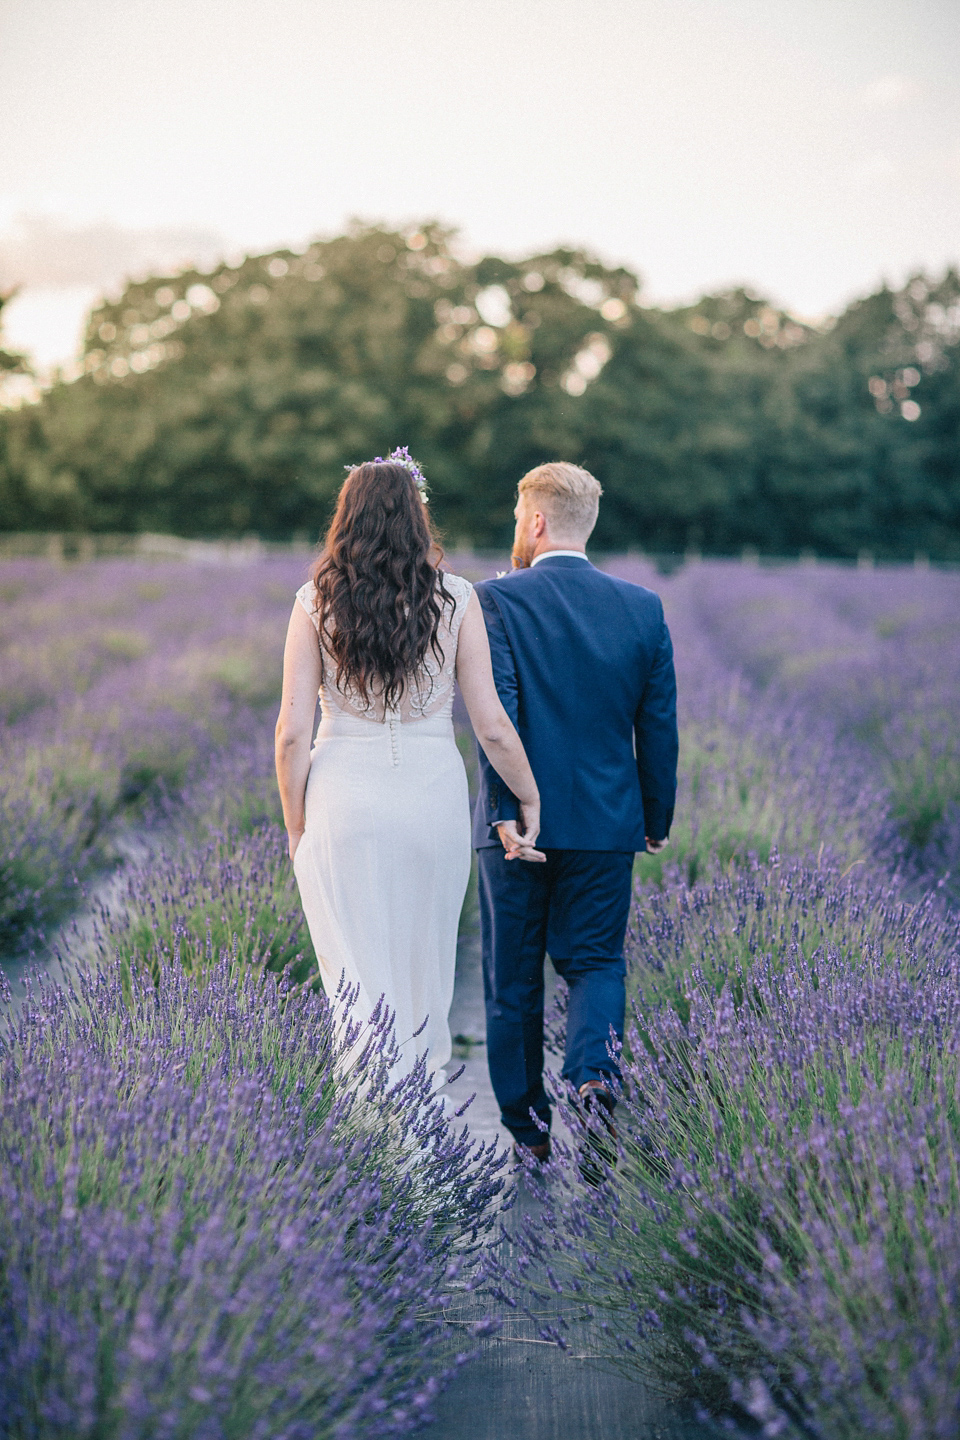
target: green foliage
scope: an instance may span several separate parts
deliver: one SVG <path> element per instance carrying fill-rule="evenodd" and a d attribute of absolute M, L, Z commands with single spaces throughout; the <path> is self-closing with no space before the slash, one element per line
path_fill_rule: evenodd
<path fill-rule="evenodd" d="M 938 284 L 916 275 L 901 292 L 882 291 L 850 306 L 830 333 L 794 352 L 788 383 L 775 398 L 779 412 L 772 466 L 756 498 L 766 504 L 757 514 L 762 533 L 783 549 L 789 535 L 805 529 L 810 547 L 824 554 L 853 554 L 866 547 L 886 556 L 910 556 L 918 550 L 948 558 L 960 557 L 960 470 L 956 461 L 960 403 L 956 344 L 960 334 L 960 278 L 950 270 Z"/>
<path fill-rule="evenodd" d="M 0 497 L 4 528 L 288 536 L 322 530 L 346 465 L 407 442 L 426 467 L 438 521 L 452 540 L 501 546 L 510 534 L 514 486 L 522 471 L 547 458 L 571 458 L 591 467 L 607 495 L 596 538 L 600 547 L 727 552 L 749 545 L 782 554 L 807 546 L 825 555 L 850 555 L 865 547 L 887 556 L 960 557 L 960 393 L 957 351 L 960 280 L 951 271 L 937 284 L 916 276 L 902 292 L 882 291 L 850 307 L 831 330 L 801 323 L 741 289 L 669 313 L 639 306 L 637 276 L 569 248 L 511 263 L 494 256 L 464 264 L 442 227 L 426 224 L 416 235 L 365 226 L 296 254 L 284 251 L 201 273 L 138 282 L 90 316 L 81 378 L 56 385 L 40 403 L 0 414 Z"/>
<path fill-rule="evenodd" d="M 7 351 L 0 346 L 0 373 L 7 372 L 18 372 L 22 373 L 28 370 L 24 355 Z M 2 312 L 5 305 L 12 297 L 9 293 L 5 295 L 0 294 L 0 329 L 2 329 Z"/>

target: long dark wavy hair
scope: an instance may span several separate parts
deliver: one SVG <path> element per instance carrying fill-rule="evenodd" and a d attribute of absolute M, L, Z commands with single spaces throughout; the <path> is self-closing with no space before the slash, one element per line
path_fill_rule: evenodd
<path fill-rule="evenodd" d="M 317 609 L 326 648 L 337 664 L 337 689 L 355 691 L 368 704 L 374 695 L 390 707 L 400 704 L 407 678 L 420 670 L 430 650 L 442 666 L 444 658 L 437 634 L 446 604 L 455 609 L 455 598 L 446 590 L 439 566 L 442 554 L 420 493 L 409 471 L 399 463 L 369 461 L 352 469 L 344 482 L 322 552 L 313 569 Z"/>

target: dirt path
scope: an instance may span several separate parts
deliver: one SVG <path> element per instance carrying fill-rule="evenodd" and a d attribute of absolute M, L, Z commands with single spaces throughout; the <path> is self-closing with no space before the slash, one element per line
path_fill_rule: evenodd
<path fill-rule="evenodd" d="M 437 1422 L 430 1433 L 446 1440 L 709 1440 L 719 1432 L 650 1393 L 644 1386 L 609 1373 L 595 1354 L 590 1325 L 573 1326 L 569 1353 L 539 1339 L 536 1325 L 525 1318 L 505 1314 L 500 1334 L 482 1342 L 480 1357 L 466 1366 L 435 1406 Z M 452 1070 L 465 1063 L 465 1073 L 450 1089 L 459 1104 L 477 1092 L 466 1117 L 474 1134 L 486 1141 L 496 1137 L 508 1143 L 490 1085 L 483 1042 L 485 1031 L 478 936 L 468 933 L 460 945 L 451 1027 L 456 1038 Z M 490 1308 L 469 1302 L 449 1313 L 451 1322 L 464 1325 Z M 548 988 L 553 973 L 548 964 Z"/>

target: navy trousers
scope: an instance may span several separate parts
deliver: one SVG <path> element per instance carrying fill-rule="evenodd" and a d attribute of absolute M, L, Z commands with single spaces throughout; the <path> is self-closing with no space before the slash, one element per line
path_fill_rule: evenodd
<path fill-rule="evenodd" d="M 611 1030 L 622 1041 L 625 1005 L 623 945 L 632 891 L 633 852 L 548 850 L 546 863 L 508 862 L 501 846 L 479 849 L 479 885 L 488 1060 L 492 1084 L 504 1124 L 521 1144 L 541 1144 L 543 1137 L 529 1111 L 549 1127 L 551 1110 L 543 1082 L 544 958 L 548 951 L 555 969 L 570 987 L 563 1077 L 579 1088 L 586 1080 L 608 1078 L 614 1069 L 608 1049 Z"/>

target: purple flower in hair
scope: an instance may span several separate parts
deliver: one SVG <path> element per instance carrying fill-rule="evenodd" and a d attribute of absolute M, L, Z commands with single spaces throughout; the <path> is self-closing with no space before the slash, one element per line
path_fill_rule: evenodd
<path fill-rule="evenodd" d="M 417 488 L 423 502 L 427 504 L 427 483 L 424 475 L 418 463 L 411 455 L 407 446 L 397 447 L 386 457 L 375 457 L 372 463 L 376 464 L 387 463 L 399 464 L 409 472 Z M 355 468 L 347 465 L 348 470 Z"/>

